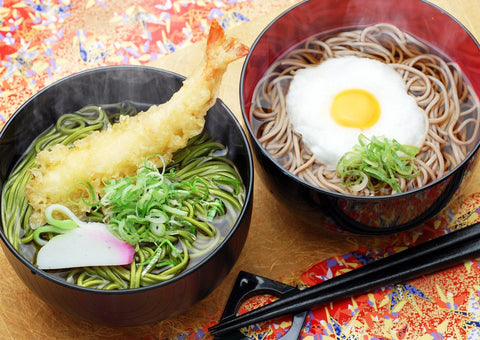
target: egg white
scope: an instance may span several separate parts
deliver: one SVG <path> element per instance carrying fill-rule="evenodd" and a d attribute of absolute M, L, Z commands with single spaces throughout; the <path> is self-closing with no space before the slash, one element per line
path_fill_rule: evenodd
<path fill-rule="evenodd" d="M 408 94 L 406 85 L 400 74 L 396 72 L 394 68 L 377 60 L 352 56 L 329 59 L 315 66 L 305 68 L 297 71 L 290 85 L 286 98 L 287 113 L 294 129 L 302 135 L 303 140 L 316 157 L 318 161 L 324 163 L 329 169 L 335 169 L 337 162 L 346 152 L 351 151 L 354 145 L 358 143 L 358 137 L 361 133 L 368 137 L 381 136 L 396 140 L 400 143 L 420 147 L 425 139 L 427 126 L 425 113 L 417 104 L 415 98 Z M 362 89 L 374 95 L 380 106 L 380 118 L 372 127 L 361 129 L 342 126 L 336 123 L 330 115 L 330 109 L 336 95 L 347 89 Z"/>

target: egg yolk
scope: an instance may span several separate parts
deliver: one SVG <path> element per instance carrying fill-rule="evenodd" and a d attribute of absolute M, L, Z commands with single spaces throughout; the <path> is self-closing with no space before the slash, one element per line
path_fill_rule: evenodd
<path fill-rule="evenodd" d="M 367 128 L 373 126 L 378 120 L 380 116 L 380 106 L 374 95 L 367 91 L 360 89 L 348 89 L 337 94 L 334 99 L 331 109 L 331 116 L 335 122 L 342 126 L 356 128 Z"/>

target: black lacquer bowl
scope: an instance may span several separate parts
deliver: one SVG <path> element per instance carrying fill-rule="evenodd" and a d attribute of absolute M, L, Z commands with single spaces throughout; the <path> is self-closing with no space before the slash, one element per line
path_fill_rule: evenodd
<path fill-rule="evenodd" d="M 187 309 L 213 291 L 222 281 L 234 265 L 244 245 L 249 228 L 252 208 L 253 176 L 253 159 L 246 136 L 237 120 L 232 113 L 219 99 L 208 112 L 205 127 L 211 137 L 228 147 L 228 157 L 233 161 L 240 173 L 246 188 L 246 197 L 245 204 L 232 229 L 215 251 L 198 264 L 186 270 L 173 279 L 165 282 L 142 288 L 112 291 L 84 288 L 67 283 L 38 269 L 18 253 L 8 241 L 2 229 L 0 235 L 4 252 L 14 269 L 27 286 L 48 304 L 66 313 L 94 323 L 116 326 L 126 326 L 152 323 L 169 317 Z M 13 168 L 32 142 L 39 134 L 52 125 L 61 114 L 74 111 L 92 103 L 105 104 L 127 101 L 149 104 L 157 104 L 167 101 L 182 85 L 183 77 L 173 73 L 153 68 L 138 66 L 111 66 L 85 71 L 68 77 L 48 86 L 30 99 L 14 114 L 0 134 L 0 186 L 2 187 Z"/>
<path fill-rule="evenodd" d="M 312 36 L 344 29 L 358 28 L 379 23 L 389 23 L 395 25 L 404 31 L 428 43 L 448 56 L 459 65 L 478 96 L 480 92 L 480 53 L 478 43 L 466 29 L 452 17 L 440 9 L 424 1 L 414 0 L 393 1 L 389 0 L 327 0 L 317 1 L 311 0 L 302 2 L 286 11 L 278 17 L 257 37 L 243 66 L 240 88 L 240 98 L 243 116 L 247 127 L 252 148 L 260 166 L 259 174 L 275 197 L 300 219 L 312 225 L 327 225 L 332 229 L 362 234 L 387 234 L 418 226 L 441 211 L 461 187 L 465 177 L 474 161 L 478 147 L 478 140 L 471 148 L 467 157 L 453 170 L 438 180 L 428 185 L 409 192 L 387 196 L 367 197 L 340 194 L 321 189 L 305 182 L 283 168 L 275 160 L 259 143 L 252 120 L 251 105 L 255 87 L 271 64 L 301 42 Z"/>

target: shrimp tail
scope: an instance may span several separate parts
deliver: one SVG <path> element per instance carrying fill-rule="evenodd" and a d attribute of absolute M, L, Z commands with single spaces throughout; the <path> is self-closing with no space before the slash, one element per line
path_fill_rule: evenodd
<path fill-rule="evenodd" d="M 221 26 L 217 21 L 212 21 L 207 41 L 207 47 L 206 51 L 207 59 L 207 64 L 219 65 L 219 60 L 224 64 L 228 64 L 233 61 L 247 55 L 249 51 L 249 48 L 234 38 L 226 36 L 224 31 Z"/>
<path fill-rule="evenodd" d="M 204 88 L 209 88 L 211 96 L 209 105 L 213 105 L 217 95 L 221 80 L 229 64 L 236 60 L 246 56 L 249 52 L 249 47 L 243 44 L 238 39 L 226 35 L 220 24 L 216 21 L 212 21 L 207 39 L 204 64 L 202 68 L 197 69 L 184 84 L 186 93 L 190 82 L 198 84 L 202 83 Z"/>

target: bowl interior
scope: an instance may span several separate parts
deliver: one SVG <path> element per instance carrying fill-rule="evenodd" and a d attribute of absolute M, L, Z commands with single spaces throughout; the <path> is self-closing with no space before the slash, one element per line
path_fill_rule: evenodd
<path fill-rule="evenodd" d="M 480 46 L 467 29 L 454 18 L 436 6 L 420 0 L 408 0 L 397 2 L 377 0 L 326 0 L 324 1 L 304 1 L 286 11 L 274 20 L 260 35 L 254 43 L 243 67 L 240 88 L 240 94 L 242 113 L 252 141 L 265 156 L 276 162 L 263 148 L 258 141 L 251 114 L 251 106 L 256 86 L 262 77 L 272 64 L 300 43 L 313 36 L 350 29 L 356 29 L 380 23 L 392 24 L 430 45 L 438 52 L 443 54 L 459 65 L 464 75 L 478 97 L 480 93 Z M 469 157 L 478 149 L 480 135 L 475 143 L 470 146 Z M 295 176 L 288 174 L 296 180 Z"/>

